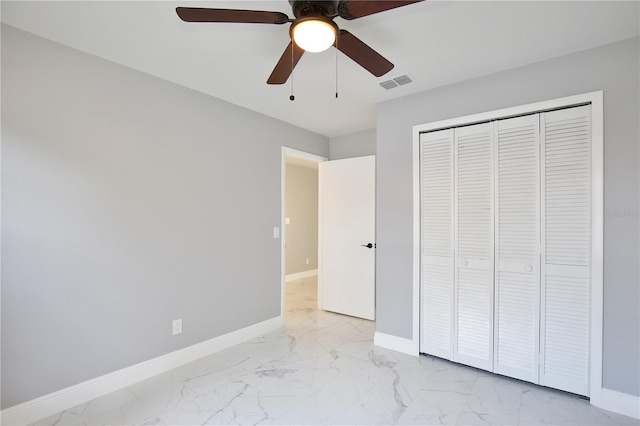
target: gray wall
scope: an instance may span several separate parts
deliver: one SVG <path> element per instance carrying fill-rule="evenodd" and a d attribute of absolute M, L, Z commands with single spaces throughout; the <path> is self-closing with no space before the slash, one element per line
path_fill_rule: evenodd
<path fill-rule="evenodd" d="M 639 38 L 634 38 L 589 50 L 386 102 L 378 105 L 377 136 L 377 331 L 405 338 L 412 338 L 412 184 L 412 126 L 435 121 L 598 90 L 604 90 L 605 137 L 604 144 L 604 196 L 605 210 L 625 210 L 632 214 L 605 217 L 604 278 L 604 387 L 634 395 L 640 395 L 640 278 L 637 264 L 640 257 L 639 219 L 633 213 L 639 210 L 639 154 Z"/>
<path fill-rule="evenodd" d="M 286 225 L 286 274 L 293 274 L 318 268 L 318 169 L 295 164 L 287 163 L 285 175 L 286 196 L 285 217 L 290 218 L 290 224 Z M 305 264 L 308 257 L 310 264 Z"/>
<path fill-rule="evenodd" d="M 281 218 L 281 145 L 328 157 L 327 138 L 142 73 L 117 65 L 2 25 L 2 164 L 2 311 L 1 315 L 2 401 L 3 408 L 280 315 L 280 240 L 271 237 Z M 183 317 L 184 333 L 171 336 L 171 320 Z"/>
<path fill-rule="evenodd" d="M 334 160 L 372 155 L 376 155 L 376 129 L 369 129 L 366 130 L 341 136 L 330 138 L 330 146 L 329 159 Z"/>

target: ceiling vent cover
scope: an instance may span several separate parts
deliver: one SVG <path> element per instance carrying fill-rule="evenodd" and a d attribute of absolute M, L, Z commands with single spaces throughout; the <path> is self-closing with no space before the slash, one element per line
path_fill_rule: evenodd
<path fill-rule="evenodd" d="M 413 80 L 407 75 L 403 75 L 396 78 L 379 83 L 381 87 L 387 90 L 389 90 L 399 86 L 400 85 L 405 85 L 412 82 Z"/>
<path fill-rule="evenodd" d="M 412 80 L 409 76 L 405 75 L 403 75 L 393 79 L 398 85 L 404 85 L 412 82 Z"/>
<path fill-rule="evenodd" d="M 394 88 L 398 86 L 398 84 L 392 80 L 388 80 L 383 82 L 382 83 L 381 81 L 380 86 L 387 90 Z"/>

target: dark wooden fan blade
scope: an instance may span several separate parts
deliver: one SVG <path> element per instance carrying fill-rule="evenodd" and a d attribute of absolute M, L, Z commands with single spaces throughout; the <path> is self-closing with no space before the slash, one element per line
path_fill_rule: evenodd
<path fill-rule="evenodd" d="M 372 74 L 378 78 L 393 69 L 394 65 L 351 33 L 345 30 L 340 30 L 337 46 L 338 49 Z"/>
<path fill-rule="evenodd" d="M 291 41 L 278 62 L 275 67 L 267 82 L 269 84 L 284 84 L 287 80 L 300 59 L 304 55 L 304 50 Z"/>
<path fill-rule="evenodd" d="M 242 23 L 254 23 L 283 24 L 289 22 L 289 18 L 286 14 L 278 12 L 244 10 L 222 9 L 199 8 L 181 7 L 177 7 L 176 12 L 182 21 L 191 22 L 219 22 Z"/>
<path fill-rule="evenodd" d="M 385 1 L 373 0 L 341 0 L 338 5 L 338 15 L 344 19 L 350 20 L 389 10 L 400 7 L 423 1 L 424 0 L 389 0 Z"/>

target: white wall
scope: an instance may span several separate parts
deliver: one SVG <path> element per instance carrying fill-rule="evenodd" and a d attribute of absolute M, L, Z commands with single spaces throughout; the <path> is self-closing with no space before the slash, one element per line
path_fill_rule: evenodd
<path fill-rule="evenodd" d="M 268 117 L 3 25 L 1 34 L 2 64 L 2 288 L 1 315 L 2 409 L 124 367 L 254 324 L 280 315 L 281 282 L 280 240 L 273 238 L 273 229 L 281 221 L 281 149 L 283 145 L 328 157 L 328 139 Z M 171 336 L 171 320 L 183 318 L 184 333 Z"/>
<path fill-rule="evenodd" d="M 638 269 L 640 254 L 640 221 L 637 215 L 640 207 L 640 133 L 638 124 L 639 108 L 640 43 L 637 37 L 604 46 L 472 80 L 385 102 L 378 106 L 377 137 L 377 261 L 376 265 L 377 305 L 377 331 L 408 339 L 412 338 L 413 195 L 412 126 L 442 120 L 599 90 L 604 90 L 604 201 L 605 205 L 604 244 L 604 324 L 603 383 L 605 388 L 640 396 L 640 277 Z M 626 212 L 620 215 L 606 214 L 615 211 Z"/>

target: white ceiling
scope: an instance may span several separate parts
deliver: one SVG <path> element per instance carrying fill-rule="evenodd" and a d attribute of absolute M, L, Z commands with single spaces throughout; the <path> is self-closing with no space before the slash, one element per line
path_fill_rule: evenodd
<path fill-rule="evenodd" d="M 375 127 L 375 109 L 378 102 L 543 60 L 638 35 L 640 10 L 640 1 L 572 1 L 568 2 L 552 1 L 427 1 L 352 21 L 336 18 L 337 25 L 348 30 L 378 51 L 397 66 L 390 73 L 380 78 L 371 75 L 342 54 L 338 55 L 339 98 L 335 99 L 335 49 L 316 54 L 305 54 L 294 72 L 294 103 L 289 100 L 291 84 L 276 86 L 267 85 L 266 80 L 289 42 L 288 25 L 184 23 L 174 13 L 175 6 L 230 8 L 282 11 L 293 17 L 287 1 L 103 1 L 24 1 L 1 1 L 1 19 L 4 23 L 253 110 L 330 137 Z M 381 88 L 378 83 L 407 73 L 415 79 L 414 83 L 387 91 Z"/>

